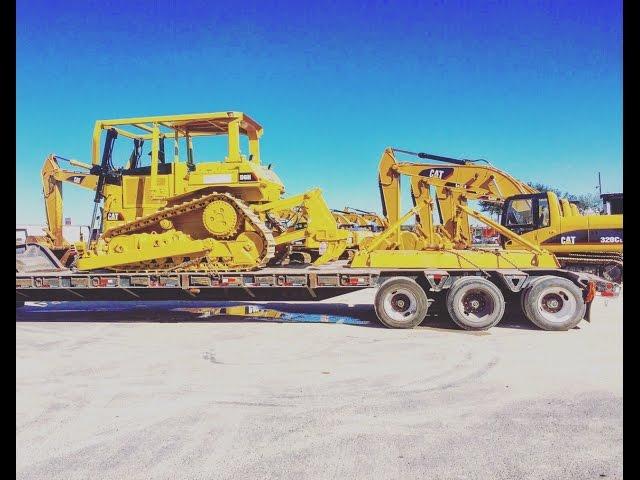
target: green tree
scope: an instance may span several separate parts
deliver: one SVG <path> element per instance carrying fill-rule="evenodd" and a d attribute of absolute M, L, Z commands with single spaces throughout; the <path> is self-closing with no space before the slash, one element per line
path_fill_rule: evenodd
<path fill-rule="evenodd" d="M 588 193 L 590 194 L 571 195 L 570 200 L 576 202 L 579 211 L 584 214 L 597 214 L 601 212 L 602 208 L 602 201 L 598 195 L 594 193 Z"/>
<path fill-rule="evenodd" d="M 545 192 L 549 191 L 553 192 L 560 198 L 565 198 L 571 202 L 576 203 L 578 210 L 582 213 L 599 213 L 601 209 L 601 201 L 599 196 L 594 193 L 582 194 L 576 195 L 541 183 L 533 182 L 526 182 L 529 186 L 540 192 Z M 482 211 L 492 216 L 499 216 L 502 211 L 502 203 L 480 201 L 480 207 Z"/>

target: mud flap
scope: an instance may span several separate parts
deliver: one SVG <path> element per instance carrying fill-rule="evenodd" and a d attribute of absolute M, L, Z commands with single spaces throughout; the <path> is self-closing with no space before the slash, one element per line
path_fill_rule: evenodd
<path fill-rule="evenodd" d="M 591 319 L 590 317 L 591 311 L 592 301 L 591 301 L 586 304 L 586 308 L 584 318 L 587 322 L 591 323 Z"/>
<path fill-rule="evenodd" d="M 586 290 L 583 293 L 586 306 L 584 318 L 587 322 L 591 323 L 590 316 L 592 303 L 596 295 L 597 288 L 596 286 L 596 282 L 591 280 L 592 281 L 588 281 Z"/>

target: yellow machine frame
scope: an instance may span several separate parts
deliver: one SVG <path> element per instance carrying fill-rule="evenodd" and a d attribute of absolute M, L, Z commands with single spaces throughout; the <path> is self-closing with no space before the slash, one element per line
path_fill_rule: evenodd
<path fill-rule="evenodd" d="M 42 171 L 48 224 L 56 243 L 61 246 L 65 245 L 61 230 L 62 212 L 62 182 L 74 183 L 97 192 L 93 219 L 97 218 L 98 204 L 103 197 L 101 232 L 106 233 L 122 230 L 122 226 L 193 198 L 194 194 L 203 191 L 214 191 L 235 196 L 250 205 L 252 213 L 264 224 L 291 208 L 303 209 L 308 220 L 306 228 L 292 232 L 274 231 L 274 247 L 293 241 L 302 241 L 306 248 L 319 250 L 315 264 L 321 264 L 339 257 L 347 246 L 348 233 L 340 230 L 318 189 L 283 200 L 284 186 L 274 172 L 261 164 L 259 142 L 264 129 L 244 112 L 228 112 L 128 118 L 96 121 L 93 133 L 91 165 L 72 160 L 71 164 L 86 171 L 78 172 L 60 169 L 56 156 L 48 156 Z M 129 240 L 117 242 L 117 251 L 109 248 L 108 243 L 101 239 L 89 245 L 75 245 L 80 255 L 77 265 L 79 269 L 88 270 L 128 265 L 157 258 L 187 256 L 191 254 L 214 256 L 234 264 L 231 259 L 253 255 L 253 248 L 246 238 L 236 241 L 193 240 L 172 230 L 171 222 L 165 222 L 167 231 L 152 237 L 136 234 Z M 140 146 L 136 164 L 140 157 L 142 142 L 151 140 L 151 164 L 146 172 L 131 174 L 135 154 L 120 173 L 106 166 L 110 159 L 113 142 L 119 135 L 134 140 L 134 154 Z M 193 138 L 226 134 L 228 141 L 227 155 L 222 162 L 194 162 Z M 170 170 L 160 165 L 169 162 L 163 148 L 165 140 L 173 141 L 174 147 Z M 239 140 L 244 134 L 248 139 L 249 158 L 242 155 Z M 180 141 L 186 144 L 187 155 L 186 162 L 180 160 Z M 101 142 L 103 130 L 108 136 L 101 156 Z M 109 175 L 116 176 L 116 180 L 109 181 Z"/>
<path fill-rule="evenodd" d="M 499 203 L 520 199 L 544 198 L 549 210 L 548 224 L 529 231 L 511 230 L 532 243 L 541 245 L 556 254 L 613 253 L 622 251 L 622 238 L 615 235 L 622 230 L 622 215 L 582 215 L 575 204 L 571 203 L 565 198 L 559 199 L 553 191 L 542 193 L 493 166 L 422 154 L 428 156 L 461 163 L 440 164 L 396 162 L 393 148 L 386 148 L 381 158 L 379 168 L 379 181 L 385 213 L 392 222 L 400 216 L 400 179 L 403 175 L 411 178 L 411 192 L 414 198 L 423 197 L 429 202 L 433 195 L 443 223 L 438 232 L 443 241 L 451 241 L 456 248 L 465 248 L 473 246 L 467 215 L 459 215 L 458 205 L 467 205 L 468 201 L 479 200 Z M 508 249 L 521 247 L 519 243 L 508 239 L 503 246 Z M 587 231 L 592 238 L 586 239 Z M 429 222 L 430 218 L 422 221 Z"/>
<path fill-rule="evenodd" d="M 483 176 L 477 172 L 461 184 L 452 179 L 443 180 L 438 172 L 428 170 L 430 165 L 396 162 L 393 149 L 387 147 L 382 156 L 379 169 L 379 181 L 384 213 L 390 224 L 386 230 L 367 243 L 355 256 L 352 263 L 353 267 L 438 268 L 558 268 L 559 264 L 552 254 L 505 228 L 484 215 L 469 208 L 466 202 L 471 198 L 494 199 L 508 189 L 523 193 L 532 190 L 497 169 L 487 170 Z M 470 248 L 469 220 L 470 216 L 494 228 L 520 246 L 519 250 L 482 250 Z M 402 175 L 410 177 L 412 197 L 416 206 L 401 216 L 401 202 L 400 179 Z M 444 219 L 448 220 L 444 225 L 433 224 L 433 214 L 436 203 L 431 192 L 433 186 Z M 415 231 L 403 231 L 400 227 L 415 215 L 416 220 Z"/>

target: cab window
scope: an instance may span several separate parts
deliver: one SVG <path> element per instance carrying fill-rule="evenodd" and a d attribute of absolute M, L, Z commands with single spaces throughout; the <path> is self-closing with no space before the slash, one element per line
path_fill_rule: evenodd
<path fill-rule="evenodd" d="M 532 205 L 532 199 L 516 199 L 511 201 L 507 211 L 506 222 L 506 226 L 524 226 L 533 224 Z"/>
<path fill-rule="evenodd" d="M 548 198 L 540 198 L 538 201 L 538 225 L 540 228 L 545 227 L 550 227 L 550 220 Z"/>

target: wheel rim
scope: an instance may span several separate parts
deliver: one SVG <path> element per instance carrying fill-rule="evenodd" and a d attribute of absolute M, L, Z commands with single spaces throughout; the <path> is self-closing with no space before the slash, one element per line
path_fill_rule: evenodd
<path fill-rule="evenodd" d="M 575 315 L 578 308 L 578 304 L 575 298 L 569 290 L 562 287 L 549 287 L 541 292 L 538 298 L 537 307 L 539 314 L 546 320 L 553 323 L 563 323 L 572 319 Z"/>
<path fill-rule="evenodd" d="M 385 312 L 393 321 L 408 321 L 417 311 L 417 297 L 407 289 L 399 288 L 391 291 L 385 297 L 383 304 Z"/>
<path fill-rule="evenodd" d="M 488 292 L 483 289 L 474 288 L 465 292 L 460 298 L 458 311 L 463 313 L 465 322 L 472 324 L 477 324 L 484 323 L 489 316 L 493 315 L 496 306 L 493 298 Z"/>

